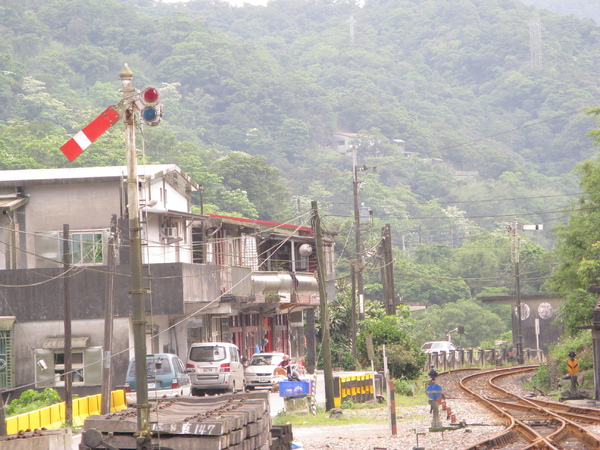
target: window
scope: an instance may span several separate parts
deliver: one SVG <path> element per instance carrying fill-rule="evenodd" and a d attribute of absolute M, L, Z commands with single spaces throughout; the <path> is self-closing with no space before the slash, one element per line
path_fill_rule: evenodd
<path fill-rule="evenodd" d="M 0 389 L 8 389 L 13 388 L 13 358 L 12 351 L 13 345 L 12 326 L 12 322 L 10 322 L 10 328 L 3 326 L 8 323 L 8 320 L 0 321 Z"/>
<path fill-rule="evenodd" d="M 83 368 L 83 353 L 80 351 L 72 351 L 72 369 L 73 373 L 72 378 L 73 385 L 82 385 L 84 381 Z M 64 386 L 65 378 L 64 374 L 65 372 L 65 356 L 64 352 L 54 352 L 54 371 L 57 382 L 56 386 Z"/>
<path fill-rule="evenodd" d="M 104 264 L 106 259 L 105 252 L 106 244 L 108 240 L 109 230 L 82 230 L 69 233 L 69 245 L 71 253 L 71 264 Z M 36 267 L 39 268 L 60 266 L 64 262 L 63 243 L 63 234 L 58 232 L 45 232 L 43 233 L 36 233 L 35 237 L 36 257 Z"/>
<path fill-rule="evenodd" d="M 104 257 L 103 232 L 94 232 L 86 233 L 82 232 L 80 233 L 70 233 L 70 242 L 71 258 L 72 264 L 102 264 L 104 261 Z"/>
<path fill-rule="evenodd" d="M 226 357 L 226 351 L 225 347 L 221 346 L 198 346 L 191 348 L 189 359 L 195 362 L 215 362 L 224 360 Z"/>

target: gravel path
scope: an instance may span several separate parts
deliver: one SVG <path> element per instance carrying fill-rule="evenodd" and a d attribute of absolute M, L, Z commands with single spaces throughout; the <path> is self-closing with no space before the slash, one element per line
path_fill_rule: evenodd
<path fill-rule="evenodd" d="M 303 450 L 411 450 L 417 446 L 430 450 L 455 450 L 469 447 L 501 432 L 505 427 L 499 418 L 467 396 L 457 385 L 459 379 L 472 372 L 453 372 L 437 377 L 436 382 L 442 386 L 446 404 L 456 416 L 456 421 L 467 423 L 464 428 L 439 432 L 430 432 L 432 418 L 429 404 L 416 406 L 397 408 L 397 435 L 392 437 L 387 420 L 387 411 L 384 407 L 371 410 L 342 410 L 345 416 L 359 415 L 382 420 L 383 422 L 368 423 L 351 425 L 332 425 L 304 427 L 295 426 L 293 430 L 295 443 L 301 443 Z M 528 374 L 501 381 L 505 387 L 522 395 L 532 392 L 523 386 L 532 374 Z M 440 417 L 444 427 L 452 426 L 445 410 L 440 407 Z"/>
<path fill-rule="evenodd" d="M 293 431 L 295 443 L 302 443 L 304 450 L 362 450 L 385 449 L 389 450 L 412 449 L 418 445 L 429 450 L 455 450 L 475 444 L 503 430 L 504 426 L 486 410 L 474 405 L 470 402 L 461 400 L 453 400 L 448 402 L 457 416 L 457 420 L 464 421 L 468 424 L 466 428 L 441 432 L 429 432 L 432 422 L 429 405 L 397 408 L 397 436 L 391 436 L 388 423 L 370 423 L 350 425 L 302 427 L 295 427 Z M 373 410 L 375 416 L 383 420 L 387 419 L 386 410 Z M 451 426 L 444 412 L 440 410 L 444 427 Z M 343 410 L 346 416 L 357 414 L 355 410 Z"/>

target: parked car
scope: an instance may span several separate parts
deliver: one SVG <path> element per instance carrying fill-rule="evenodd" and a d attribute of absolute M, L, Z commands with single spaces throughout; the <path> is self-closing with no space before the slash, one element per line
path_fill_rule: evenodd
<path fill-rule="evenodd" d="M 208 342 L 206 343 L 195 343 L 191 345 L 187 359 L 186 370 L 190 375 L 192 386 L 191 391 L 193 395 L 202 395 L 208 392 L 228 392 L 244 391 L 246 387 L 243 365 L 240 356 L 238 347 L 234 344 L 221 342 Z"/>
<path fill-rule="evenodd" d="M 284 353 L 257 353 L 252 356 L 244 370 L 246 381 L 246 385 L 249 390 L 259 387 L 267 387 L 276 390 L 280 377 L 274 375 L 274 371 L 278 365 L 283 359 Z"/>
<path fill-rule="evenodd" d="M 422 346 L 422 350 L 427 353 L 438 352 L 447 352 L 457 350 L 457 349 L 451 342 L 447 341 L 433 341 L 431 342 L 427 342 Z"/>
<path fill-rule="evenodd" d="M 176 355 L 172 354 L 163 353 L 161 354 L 146 355 L 147 382 L 148 384 L 148 396 L 149 400 L 163 398 L 169 398 L 179 396 L 189 396 L 191 393 L 191 383 L 189 375 L 186 372 L 184 364 Z M 127 372 L 125 386 L 127 404 L 134 404 L 136 401 L 136 375 L 135 358 L 131 358 Z"/>

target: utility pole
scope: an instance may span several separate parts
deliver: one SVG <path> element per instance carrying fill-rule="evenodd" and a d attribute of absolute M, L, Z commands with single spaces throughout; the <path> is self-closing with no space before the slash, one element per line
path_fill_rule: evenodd
<path fill-rule="evenodd" d="M 71 305 L 71 298 L 70 277 L 68 273 L 71 263 L 71 251 L 69 243 L 70 239 L 70 232 L 68 224 L 63 224 L 63 269 L 64 305 L 64 372 L 65 398 L 65 422 L 72 425 L 73 421 L 72 406 L 72 350 Z"/>
<path fill-rule="evenodd" d="M 352 350 L 353 358 L 357 361 L 357 349 L 356 345 L 357 335 L 357 325 L 356 302 L 356 272 L 355 267 L 356 263 L 355 259 L 350 261 L 351 279 L 351 289 L 352 293 L 351 300 L 351 326 L 352 346 Z"/>
<path fill-rule="evenodd" d="M 130 249 L 131 284 L 131 294 L 133 305 L 133 314 L 132 318 L 133 326 L 136 379 L 136 395 L 137 423 L 138 429 L 136 433 L 137 449 L 150 449 L 151 437 L 149 418 L 148 391 L 146 371 L 145 308 L 142 272 L 141 234 L 139 215 L 139 200 L 137 166 L 137 158 L 135 144 L 135 119 L 134 106 L 130 105 L 124 109 L 124 115 L 127 161 L 127 208 L 129 219 Z M 135 94 L 132 84 L 133 73 L 126 65 L 120 74 L 124 101 Z"/>
<path fill-rule="evenodd" d="M 311 201 L 311 207 L 313 214 L 313 227 L 315 231 L 317 258 L 318 261 L 317 268 L 320 302 L 320 312 L 321 320 L 322 340 L 321 351 L 323 356 L 325 389 L 326 397 L 326 412 L 334 408 L 334 394 L 333 373 L 331 357 L 330 340 L 329 326 L 327 308 L 327 298 L 325 266 L 320 218 L 318 214 L 317 201 Z"/>
<path fill-rule="evenodd" d="M 381 269 L 383 289 L 385 307 L 388 315 L 396 315 L 395 306 L 395 294 L 394 283 L 393 260 L 392 253 L 391 228 L 389 224 L 387 224 L 382 230 L 382 241 L 381 245 L 382 253 L 382 262 Z"/>
<path fill-rule="evenodd" d="M 362 272 L 363 268 L 363 262 L 362 247 L 360 231 L 359 189 L 357 162 L 357 150 L 355 146 L 353 146 L 353 192 L 354 214 L 355 240 L 356 265 L 355 272 L 358 293 L 359 309 L 359 320 L 365 320 L 364 301 L 364 291 L 363 276 Z"/>
<path fill-rule="evenodd" d="M 515 292 L 516 304 L 517 326 L 517 360 L 518 364 L 524 364 L 523 349 L 522 322 L 522 309 L 520 291 L 519 253 L 519 248 L 518 225 L 516 217 L 513 223 L 509 228 L 512 236 L 513 236 L 513 258 L 515 274 Z"/>
<path fill-rule="evenodd" d="M 520 244 L 520 239 L 517 231 L 520 229 L 528 231 L 539 230 L 543 230 L 543 224 L 529 225 L 519 225 L 516 217 L 513 222 L 509 227 L 509 231 L 513 237 L 513 258 L 515 266 L 515 292 L 516 304 L 517 326 L 517 361 L 520 365 L 524 363 L 523 346 L 522 317 L 522 310 L 520 286 L 519 252 Z"/>
<path fill-rule="evenodd" d="M 103 360 L 101 393 L 102 403 L 101 414 L 105 415 L 110 413 L 111 400 L 110 396 L 112 380 L 111 371 L 112 338 L 113 330 L 114 302 L 114 282 L 116 261 L 115 260 L 115 250 L 116 230 L 117 216 L 112 214 L 111 223 L 110 234 L 107 245 L 108 254 L 107 259 L 108 279 L 107 283 L 104 330 L 104 356 Z"/>

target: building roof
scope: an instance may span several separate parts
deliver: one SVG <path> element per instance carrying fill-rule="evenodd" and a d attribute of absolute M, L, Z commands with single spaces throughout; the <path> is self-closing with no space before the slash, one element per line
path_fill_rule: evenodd
<path fill-rule="evenodd" d="M 296 231 L 301 231 L 313 233 L 314 232 L 313 228 L 305 226 L 290 224 L 267 221 L 261 220 L 236 217 L 220 215 L 212 214 L 207 215 L 212 218 L 219 219 L 224 222 L 233 223 L 238 223 L 250 224 L 260 226 L 265 226 L 269 227 L 278 228 L 290 229 Z"/>
<path fill-rule="evenodd" d="M 0 171 L 0 186 L 16 186 L 44 184 L 98 183 L 123 179 L 127 174 L 127 166 L 110 166 L 108 167 L 89 167 L 46 169 L 33 169 Z M 170 173 L 176 173 L 180 175 L 184 178 L 196 189 L 198 189 L 198 184 L 192 180 L 175 164 L 161 164 L 159 165 L 139 165 L 137 168 L 138 177 L 143 177 L 148 181 Z"/>

